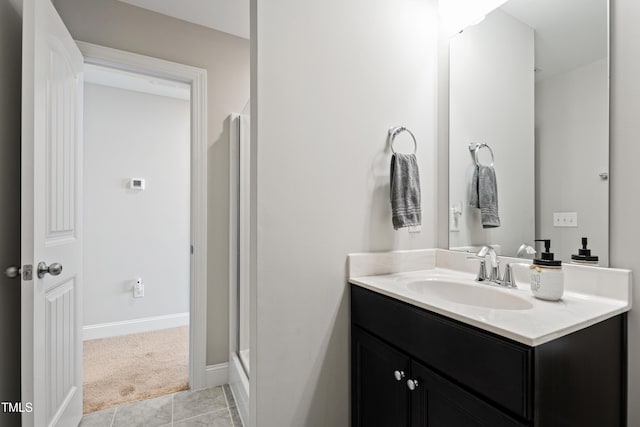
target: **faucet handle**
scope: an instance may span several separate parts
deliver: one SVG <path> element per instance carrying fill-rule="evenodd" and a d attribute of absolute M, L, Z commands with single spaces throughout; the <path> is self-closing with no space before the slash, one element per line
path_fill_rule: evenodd
<path fill-rule="evenodd" d="M 496 257 L 495 264 L 490 267 L 489 281 L 496 283 L 500 283 L 500 268 L 499 261 Z"/>
<path fill-rule="evenodd" d="M 504 276 L 501 282 L 503 286 L 510 288 L 517 288 L 516 281 L 515 283 L 515 279 L 513 276 L 512 265 L 508 262 L 505 269 Z"/>
<path fill-rule="evenodd" d="M 475 280 L 479 282 L 488 280 L 487 279 L 486 268 L 486 263 L 485 259 L 476 255 L 474 256 L 468 256 L 467 259 L 475 260 L 479 260 L 480 261 L 479 266 L 479 271 L 477 276 Z"/>

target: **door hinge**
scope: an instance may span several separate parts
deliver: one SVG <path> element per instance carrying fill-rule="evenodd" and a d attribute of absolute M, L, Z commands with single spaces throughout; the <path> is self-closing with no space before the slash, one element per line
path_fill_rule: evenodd
<path fill-rule="evenodd" d="M 23 280 L 26 281 L 31 281 L 33 277 L 32 276 L 32 269 L 33 269 L 32 265 L 24 265 L 22 269 Z"/>
<path fill-rule="evenodd" d="M 192 245 L 191 244 L 190 249 L 191 254 L 194 254 L 194 246 Z"/>

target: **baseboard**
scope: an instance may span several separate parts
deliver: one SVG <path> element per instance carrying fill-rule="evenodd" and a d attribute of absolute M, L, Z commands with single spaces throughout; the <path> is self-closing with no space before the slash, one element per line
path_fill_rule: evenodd
<path fill-rule="evenodd" d="M 130 320 L 106 323 L 83 326 L 83 340 L 97 339 L 151 331 L 189 325 L 189 313 L 179 313 L 170 315 L 150 317 Z"/>
<path fill-rule="evenodd" d="M 205 370 L 206 374 L 206 388 L 211 387 L 223 385 L 229 383 L 229 364 L 226 362 L 213 365 L 208 365 Z"/>

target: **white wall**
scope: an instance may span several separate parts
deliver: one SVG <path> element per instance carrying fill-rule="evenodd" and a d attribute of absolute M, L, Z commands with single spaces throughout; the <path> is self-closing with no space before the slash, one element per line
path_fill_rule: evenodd
<path fill-rule="evenodd" d="M 21 99 L 20 95 L 21 67 L 21 14 L 9 1 L 2 1 L 0 5 L 0 201 L 2 207 L 0 211 L 0 342 L 2 346 L 0 353 L 0 402 L 20 402 L 20 279 L 7 279 L 2 272 L 8 265 L 19 265 L 20 259 L 20 124 Z M 0 426 L 20 425 L 20 413 L 11 414 L 0 411 Z"/>
<path fill-rule="evenodd" d="M 435 1 L 398 0 L 391 3 L 385 0 L 302 2 L 294 0 L 252 1 L 252 143 L 257 149 L 257 276 L 252 295 L 257 295 L 256 312 L 252 328 L 252 363 L 251 370 L 252 426 L 348 426 L 350 422 L 350 341 L 349 288 L 346 282 L 346 256 L 349 252 L 434 247 L 436 239 L 436 102 L 437 14 Z M 418 156 L 422 187 L 422 233 L 413 235 L 392 229 L 389 195 L 389 173 L 390 151 L 386 143 L 388 128 L 403 124 L 413 131 L 418 141 Z"/>
<path fill-rule="evenodd" d="M 462 206 L 462 214 L 459 219 L 459 231 L 450 231 L 450 247 L 479 246 L 486 244 L 500 244 L 503 254 L 513 254 L 522 243 L 533 244 L 534 234 L 534 70 L 534 33 L 531 28 L 497 9 L 478 25 L 472 26 L 452 38 L 450 44 L 449 180 L 450 192 L 450 207 L 456 205 Z M 468 148 L 469 142 L 485 142 L 492 148 L 495 158 L 499 211 L 502 226 L 486 230 L 482 228 L 479 209 L 469 207 L 470 184 L 475 167 Z M 490 164 L 491 159 L 487 149 L 481 149 L 479 156 L 481 164 Z"/>
<path fill-rule="evenodd" d="M 552 76 L 536 83 L 536 238 L 552 239 L 552 249 L 557 258 L 568 262 L 581 246 L 581 237 L 588 237 L 592 254 L 599 256 L 600 265 L 608 265 L 608 202 L 609 182 L 600 178 L 598 174 L 609 170 L 609 108 L 608 59 L 604 58 L 573 70 Z M 578 212 L 578 228 L 553 227 L 553 212 Z"/>
<path fill-rule="evenodd" d="M 86 83 L 84 115 L 84 230 L 85 235 L 84 258 L 84 325 L 90 325 L 189 312 L 190 237 L 190 102 L 185 100 Z M 132 288 L 137 277 L 142 277 L 145 288 L 145 297 L 133 299 Z M 127 189 L 131 178 L 145 178 L 146 189 L 142 191 Z"/>
<path fill-rule="evenodd" d="M 640 121 L 637 116 L 640 109 L 640 58 L 637 53 L 640 36 L 640 3 L 635 0 L 616 0 L 611 2 L 611 89 L 610 172 L 610 261 L 612 267 L 629 268 L 633 270 L 634 276 L 633 308 L 629 314 L 629 386 L 628 409 L 629 416 L 627 425 L 632 426 L 640 425 L 640 379 L 640 293 L 637 288 L 640 271 L 640 258 L 638 254 L 638 243 L 640 239 L 640 228 L 638 224 L 638 213 L 640 209 L 640 194 L 637 183 L 638 163 L 640 156 Z"/>
<path fill-rule="evenodd" d="M 208 97 L 207 111 L 208 117 L 208 254 L 207 323 L 207 364 L 212 365 L 227 362 L 229 353 L 228 343 L 229 325 L 228 319 L 229 279 L 228 235 L 229 231 L 229 130 L 223 123 L 230 113 L 240 111 L 249 97 L 249 42 L 244 39 L 146 10 L 115 0 L 54 0 L 56 8 L 75 39 L 206 69 Z"/>

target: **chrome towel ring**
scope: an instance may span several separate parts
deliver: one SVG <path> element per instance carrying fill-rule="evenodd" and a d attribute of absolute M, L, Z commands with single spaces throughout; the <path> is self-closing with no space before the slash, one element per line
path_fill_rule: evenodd
<path fill-rule="evenodd" d="M 416 154 L 417 150 L 417 144 L 416 139 L 412 132 L 407 128 L 403 126 L 397 126 L 399 127 L 390 128 L 388 132 L 388 138 L 389 136 L 391 150 L 393 154 L 396 154 L 393 144 L 396 136 L 400 133 L 404 131 L 408 132 L 413 140 L 414 148 L 413 154 Z"/>
<path fill-rule="evenodd" d="M 481 165 L 478 158 L 478 153 L 481 148 L 486 148 L 489 150 L 491 157 L 491 162 L 489 166 L 492 167 L 494 166 L 494 154 L 491 148 L 488 144 L 484 143 L 470 143 L 469 145 L 469 149 L 472 153 L 475 165 L 477 166 L 481 166 Z"/>

